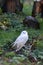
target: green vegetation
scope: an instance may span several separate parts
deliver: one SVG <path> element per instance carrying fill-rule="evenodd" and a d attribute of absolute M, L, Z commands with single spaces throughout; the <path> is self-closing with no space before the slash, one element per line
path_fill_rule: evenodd
<path fill-rule="evenodd" d="M 40 29 L 39 30 L 36 30 L 32 28 L 28 28 L 28 27 L 23 27 L 23 24 L 21 24 L 23 22 L 23 19 L 25 18 L 25 16 L 27 16 L 27 15 L 31 15 L 31 11 L 32 11 L 32 3 L 30 7 L 30 4 L 29 4 L 26 2 L 26 3 L 24 3 L 23 13 L 20 13 L 20 14 L 15 14 L 15 13 L 13 13 L 11 14 L 11 13 L 8 13 L 8 14 L 5 13 L 0 15 L 0 22 L 1 22 L 0 25 L 2 25 L 4 23 L 5 26 L 7 22 L 7 24 L 10 24 L 12 26 L 8 27 L 8 30 L 2 30 L 0 29 L 0 55 L 2 55 L 3 54 L 3 49 L 7 48 L 6 49 L 9 49 L 9 47 L 8 47 L 11 44 L 7 42 L 11 42 L 11 43 L 16 40 L 15 39 L 18 37 L 21 31 L 26 30 L 28 31 L 28 35 L 29 35 L 31 41 L 32 40 L 32 37 L 37 37 L 38 36 L 38 38 L 37 38 L 37 50 L 34 52 L 37 55 L 36 53 L 38 53 L 38 57 L 43 58 L 43 19 L 42 18 L 40 18 L 40 16 L 38 16 L 36 17 L 40 24 Z M 3 65 L 31 65 L 30 61 L 28 60 L 27 55 L 30 53 L 27 50 L 24 50 L 22 49 L 23 50 L 23 54 L 20 55 L 20 54 L 15 54 L 14 51 L 10 51 L 10 52 L 7 51 L 7 52 L 6 51 L 4 57 L 5 57 L 4 60 L 0 61 L 1 62 L 3 63 Z M 40 62 L 40 64 L 39 63 L 35 65 L 43 65 L 42 61 L 39 61 Z M 10 63 L 9 58 L 12 58 L 12 61 Z M 13 26 L 15 27 L 13 28 Z M 23 14 L 23 13 L 25 13 Z M 38 50 L 38 52 L 37 51 Z M 0 12 L 1 12 L 1 11 Z M 5 23 L 4 22 L 5 22 Z M 1 24 L 2 23 L 2 24 Z M 5 47 L 4 46 L 5 46 Z M 3 48 L 4 47 L 4 48 Z M 9 61 L 9 62 L 8 61 Z"/>

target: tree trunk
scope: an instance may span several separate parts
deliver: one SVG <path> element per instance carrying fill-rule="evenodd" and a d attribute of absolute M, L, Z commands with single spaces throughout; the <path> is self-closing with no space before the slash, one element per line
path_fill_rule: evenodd
<path fill-rule="evenodd" d="M 43 17 L 43 0 L 39 1 L 34 1 L 34 3 L 32 13 L 33 18 L 34 17 L 39 14 L 41 13 L 41 17 Z"/>
<path fill-rule="evenodd" d="M 23 5 L 20 1 L 21 0 L 4 0 L 4 2 L 2 1 L 1 5 L 3 12 L 8 12 L 15 13 L 17 11 L 22 11 Z M 1 2 L 1 1 L 0 0 L 0 2 Z"/>

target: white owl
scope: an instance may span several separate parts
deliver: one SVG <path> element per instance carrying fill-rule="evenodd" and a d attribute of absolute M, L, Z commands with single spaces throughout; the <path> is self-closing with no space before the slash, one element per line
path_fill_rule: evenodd
<path fill-rule="evenodd" d="M 13 44 L 12 48 L 14 48 L 16 45 L 16 52 L 20 50 L 26 43 L 28 39 L 28 35 L 27 31 L 22 31 L 20 35 L 15 41 L 16 42 L 11 43 Z"/>

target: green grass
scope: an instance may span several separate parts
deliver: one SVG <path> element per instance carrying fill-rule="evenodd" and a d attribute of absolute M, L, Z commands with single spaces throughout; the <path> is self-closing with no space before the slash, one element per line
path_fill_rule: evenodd
<path fill-rule="evenodd" d="M 32 36 L 39 36 L 37 35 L 42 36 L 43 36 L 43 19 L 39 17 L 36 17 L 38 20 L 40 24 L 41 29 L 40 30 L 36 30 L 29 28 L 23 28 L 22 25 L 18 24 L 15 25 L 18 25 L 14 28 L 15 29 L 11 28 L 7 31 L 0 30 L 0 45 L 5 45 L 3 44 L 7 43 L 7 41 L 9 41 L 13 40 L 17 37 L 18 37 L 21 31 L 23 30 L 27 30 L 29 34 L 30 38 L 32 38 Z M 18 14 L 14 14 L 16 13 L 12 14 L 11 13 L 9 14 L 5 14 L 7 13 L 0 15 L 0 22 L 4 22 L 5 20 L 10 23 L 12 22 L 14 25 L 14 22 L 23 22 L 23 20 L 27 14 L 28 15 L 31 15 L 33 3 L 31 3 L 31 6 L 28 2 L 24 2 L 24 4 L 23 11 L 22 11 L 25 15 L 21 14 L 23 13 Z M 39 46 L 43 47 L 43 41 L 40 41 L 40 44 L 38 41 L 38 46 Z"/>
<path fill-rule="evenodd" d="M 9 28 L 9 30 L 7 31 L 0 30 L 0 45 L 4 45 L 5 44 L 9 41 L 13 41 L 16 37 L 18 37 L 21 31 L 23 30 L 27 30 L 30 37 L 31 38 L 34 36 L 39 36 L 37 35 L 42 36 L 43 36 L 43 19 L 39 17 L 36 17 L 38 20 L 40 24 L 40 30 L 37 30 L 30 28 L 25 27 L 24 29 L 23 25 L 22 25 L 19 23 L 24 21 L 22 20 L 26 17 L 21 14 L 3 14 L 1 15 L 0 16 L 0 21 L 3 21 L 4 23 L 4 19 L 5 20 L 11 23 L 12 22 L 18 22 L 19 24 L 16 23 L 16 26 L 13 28 Z M 40 45 L 39 43 L 38 41 L 38 46 L 43 47 L 43 41 L 40 41 Z"/>
<path fill-rule="evenodd" d="M 15 24 L 16 26 L 13 28 L 11 27 L 11 28 L 10 27 L 8 31 L 0 30 L 0 47 L 2 46 L 3 47 L 4 44 L 6 44 L 7 42 L 9 42 L 9 41 L 12 42 L 12 41 L 15 41 L 15 39 L 20 35 L 21 31 L 26 30 L 28 32 L 28 35 L 29 35 L 30 39 L 32 39 L 32 37 L 37 37 L 38 35 L 40 37 L 43 38 L 43 19 L 39 17 L 36 17 L 40 24 L 40 29 L 39 30 L 35 30 L 36 29 L 28 28 L 28 27 L 23 27 L 23 25 L 20 24 L 20 22 L 23 22 L 23 20 L 25 18 L 25 16 L 27 16 L 27 15 L 31 15 L 31 12 L 32 12 L 32 6 L 33 6 L 33 4 L 30 5 L 30 4 L 28 4 L 27 2 L 26 3 L 24 3 L 23 13 L 17 14 L 14 13 L 14 14 L 12 14 L 10 13 L 10 14 L 6 14 L 5 12 L 4 14 L 0 15 L 0 22 L 4 22 L 6 20 L 6 22 L 9 22 L 10 23 L 12 22 L 12 24 Z M 14 52 L 8 52 L 8 53 L 5 53 L 5 57 L 6 59 L 4 61 L 2 61 L 4 65 L 19 65 L 20 64 L 20 65 L 25 65 L 25 64 L 28 65 L 28 64 L 31 65 L 30 61 L 27 59 L 25 61 L 23 61 L 23 63 L 22 63 L 15 58 L 21 57 L 17 54 L 18 57 L 16 57 L 16 54 Z M 37 46 L 39 50 L 43 51 L 43 39 L 39 41 L 37 38 Z M 14 56 L 14 59 L 12 63 L 9 63 L 8 61 L 6 61 L 8 59 L 8 57 L 13 57 Z M 0 54 L 3 54 L 3 50 L 0 50 Z M 18 22 L 19 24 L 18 24 L 17 23 L 15 24 L 15 22 Z M 39 65 L 39 64 L 36 64 L 36 65 Z M 20 60 L 22 60 L 21 58 Z M 28 51 L 25 51 L 28 52 Z M 25 13 L 23 14 L 23 13 Z M 37 53 L 37 52 L 36 52 Z M 25 53 L 26 54 L 26 53 Z M 39 54 L 38 54 L 39 55 Z M 24 57 L 23 57 L 24 58 Z M 0 61 L 1 62 L 1 61 Z M 26 62 L 25 62 L 26 61 Z M 41 64 L 40 65 L 41 65 Z M 43 64 L 42 65 L 43 65 Z"/>

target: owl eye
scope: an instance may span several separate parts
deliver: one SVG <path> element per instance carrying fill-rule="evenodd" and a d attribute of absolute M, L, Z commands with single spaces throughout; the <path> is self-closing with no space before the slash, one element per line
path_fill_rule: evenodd
<path fill-rule="evenodd" d="M 24 35 L 26 32 L 23 32 Z"/>

